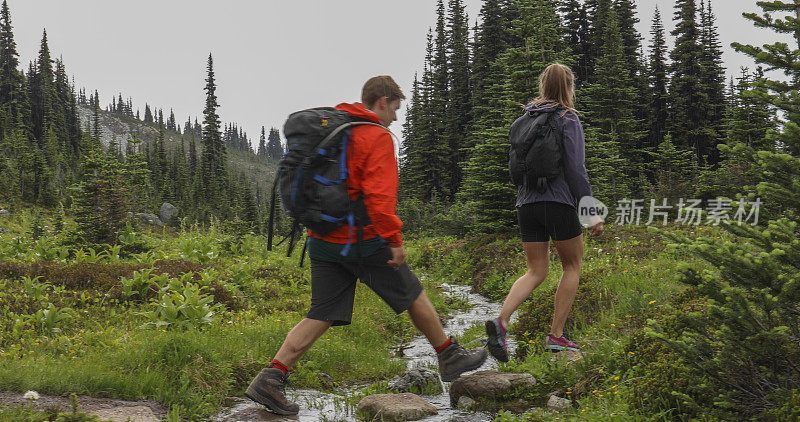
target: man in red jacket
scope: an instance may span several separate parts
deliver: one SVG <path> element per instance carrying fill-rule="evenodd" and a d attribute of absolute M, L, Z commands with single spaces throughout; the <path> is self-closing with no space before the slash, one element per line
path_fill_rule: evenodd
<path fill-rule="evenodd" d="M 311 259 L 312 281 L 311 308 L 306 317 L 291 330 L 269 366 L 260 372 L 247 389 L 246 396 L 279 414 L 297 414 L 300 406 L 286 399 L 284 385 L 287 372 L 331 326 L 350 325 L 357 279 L 359 279 L 374 291 L 398 314 L 407 310 L 414 324 L 427 338 L 437 353 L 442 381 L 453 381 L 466 371 L 477 369 L 486 360 L 487 352 L 483 347 L 468 351 L 444 333 L 438 314 L 425 294 L 418 279 L 405 262 L 406 256 L 401 233 L 402 223 L 396 214 L 398 183 L 398 169 L 395 144 L 388 129 L 370 125 L 360 125 L 353 128 L 348 145 L 348 189 L 353 201 L 362 197 L 371 223 L 363 228 L 363 236 L 357 247 L 350 248 L 346 256 L 340 255 L 348 242 L 352 227 L 346 225 L 324 236 L 309 232 L 308 251 Z M 387 127 L 396 120 L 396 112 L 405 96 L 390 76 L 378 76 L 367 81 L 362 90 L 362 103 L 340 104 L 338 109 Z"/>

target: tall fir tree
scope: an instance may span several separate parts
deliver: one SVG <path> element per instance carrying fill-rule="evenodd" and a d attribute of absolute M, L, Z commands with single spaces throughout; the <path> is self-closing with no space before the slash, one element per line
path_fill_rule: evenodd
<path fill-rule="evenodd" d="M 13 127 L 19 124 L 21 101 L 28 101 L 22 95 L 22 75 L 18 69 L 19 64 L 16 43 L 14 38 L 9 7 L 6 0 L 4 0 L 0 12 L 0 140 L 3 140 L 7 133 L 11 132 Z"/>
<path fill-rule="evenodd" d="M 491 66 L 507 48 L 506 39 L 507 26 L 504 17 L 503 0 L 485 0 L 481 9 L 481 23 L 476 33 L 475 38 L 471 77 L 472 101 L 472 120 L 476 121 L 482 114 L 487 103 L 490 99 L 487 92 L 490 88 L 488 81 L 491 76 Z"/>
<path fill-rule="evenodd" d="M 697 13 L 695 0 L 676 0 L 674 19 L 677 25 L 671 34 L 676 37 L 675 47 L 670 54 L 672 62 L 670 66 L 670 94 L 669 131 L 673 137 L 673 143 L 679 146 L 688 146 L 695 150 L 696 157 L 701 164 L 705 162 L 711 146 L 706 135 L 704 123 L 704 110 L 708 100 L 706 92 L 701 81 L 703 71 L 701 60 L 703 53 L 696 18 Z"/>
<path fill-rule="evenodd" d="M 260 157 L 264 157 L 267 155 L 266 144 L 266 138 L 265 127 L 263 126 L 262 125 L 261 132 L 257 154 Z"/>
<path fill-rule="evenodd" d="M 275 128 L 271 128 L 267 139 L 266 152 L 268 158 L 274 161 L 277 161 L 281 159 L 284 153 L 279 131 Z"/>
<path fill-rule="evenodd" d="M 150 107 L 148 103 L 145 106 L 144 118 L 144 122 L 147 123 L 154 123 L 154 120 L 152 112 Z"/>
<path fill-rule="evenodd" d="M 57 113 L 57 95 L 55 89 L 54 82 L 55 76 L 53 68 L 53 61 L 51 57 L 47 39 L 47 34 L 44 30 L 40 46 L 39 54 L 36 62 L 35 71 L 31 77 L 31 98 L 33 129 L 34 136 L 39 142 L 40 148 L 44 148 L 45 139 L 48 131 L 52 128 L 55 123 L 55 117 Z"/>
<path fill-rule="evenodd" d="M 596 131 L 587 141 L 587 149 L 601 146 L 608 151 L 607 159 L 612 161 L 608 167 L 614 169 L 611 174 L 600 176 L 607 181 L 601 185 L 606 188 L 606 199 L 620 200 L 631 193 L 630 181 L 641 178 L 646 154 L 643 149 L 644 132 L 640 131 L 641 122 L 637 120 L 635 111 L 639 105 L 639 97 L 631 77 L 625 57 L 624 46 L 615 9 L 610 9 L 604 21 L 605 27 L 600 30 L 604 38 L 601 54 L 597 60 L 595 73 L 597 82 L 589 85 L 582 92 L 581 104 L 583 104 L 589 121 Z M 592 156 L 587 162 L 587 168 L 593 168 L 592 161 L 605 154 Z"/>
<path fill-rule="evenodd" d="M 575 57 L 575 62 L 574 71 L 576 78 L 576 89 L 580 90 L 587 82 L 589 75 L 593 73 L 593 68 L 589 68 L 594 56 L 590 35 L 590 26 L 585 4 L 578 0 L 560 0 L 559 10 L 564 23 L 563 25 L 565 30 L 564 41 L 572 50 Z"/>
<path fill-rule="evenodd" d="M 207 65 L 206 94 L 206 101 L 204 111 L 202 146 L 202 152 L 200 166 L 200 181 L 203 187 L 202 198 L 211 207 L 208 211 L 214 213 L 218 216 L 225 215 L 222 194 L 227 191 L 227 151 L 220 132 L 221 123 L 217 111 L 219 106 L 216 94 L 216 85 L 213 67 L 213 56 L 209 54 Z"/>
<path fill-rule="evenodd" d="M 725 71 L 722 58 L 722 50 L 712 8 L 711 0 L 701 0 L 700 21 L 700 43 L 702 47 L 701 61 L 702 71 L 700 82 L 704 90 L 707 102 L 704 108 L 705 114 L 704 118 L 707 142 L 709 144 L 708 163 L 713 165 L 719 162 L 719 152 L 716 147 L 724 138 L 724 121 L 726 109 L 725 84 Z"/>
<path fill-rule="evenodd" d="M 667 89 L 669 83 L 666 59 L 667 50 L 664 26 L 662 22 L 660 10 L 656 7 L 651 29 L 651 39 L 648 70 L 650 89 L 650 99 L 651 121 L 648 139 L 648 147 L 654 149 L 664 141 L 667 126 L 669 105 L 669 95 Z"/>
<path fill-rule="evenodd" d="M 470 147 L 471 138 L 464 136 L 469 130 L 472 115 L 469 39 L 469 28 L 468 17 L 462 0 L 449 0 L 447 26 L 448 38 L 447 45 L 448 91 L 446 115 L 446 134 L 447 134 L 449 178 L 446 189 L 449 194 L 449 200 L 455 199 L 455 194 L 460 186 L 462 177 L 461 166 Z"/>

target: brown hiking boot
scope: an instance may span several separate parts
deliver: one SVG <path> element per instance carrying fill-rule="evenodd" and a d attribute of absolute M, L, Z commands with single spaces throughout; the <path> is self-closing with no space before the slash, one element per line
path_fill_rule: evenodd
<path fill-rule="evenodd" d="M 462 373 L 476 369 L 482 365 L 487 358 L 488 354 L 487 350 L 483 347 L 478 348 L 471 350 L 467 350 L 457 342 L 455 338 L 450 337 L 451 344 L 445 350 L 438 354 L 439 371 L 443 382 L 450 382 L 456 380 Z"/>
<path fill-rule="evenodd" d="M 259 373 L 251 383 L 245 392 L 245 396 L 259 404 L 263 405 L 276 414 L 285 415 L 296 415 L 299 411 L 299 405 L 288 400 L 285 395 L 285 387 L 286 377 L 280 369 L 274 368 L 265 368 Z"/>

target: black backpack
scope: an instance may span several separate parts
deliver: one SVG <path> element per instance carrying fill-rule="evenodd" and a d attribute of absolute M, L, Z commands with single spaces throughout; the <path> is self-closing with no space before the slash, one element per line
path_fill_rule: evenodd
<path fill-rule="evenodd" d="M 511 125 L 510 134 L 509 169 L 512 182 L 518 187 L 523 186 L 536 189 L 540 193 L 544 193 L 553 179 L 562 173 L 563 161 L 563 134 L 558 128 L 556 117 L 562 110 L 539 112 L 528 111 Z"/>
<path fill-rule="evenodd" d="M 290 239 L 287 256 L 291 255 L 300 224 L 321 235 L 325 235 L 346 224 L 358 229 L 358 242 L 361 237 L 361 229 L 370 222 L 362 199 L 352 201 L 347 190 L 347 146 L 352 126 L 367 124 L 384 127 L 368 120 L 354 117 L 349 113 L 331 108 L 314 108 L 290 114 L 284 126 L 284 134 L 287 140 L 286 152 L 280 161 L 275 181 L 273 185 L 268 235 L 268 250 L 272 249 L 273 231 L 275 215 L 276 191 L 280 189 L 280 199 L 285 211 L 294 221 L 291 232 L 283 241 Z M 341 254 L 347 255 L 352 239 Z"/>

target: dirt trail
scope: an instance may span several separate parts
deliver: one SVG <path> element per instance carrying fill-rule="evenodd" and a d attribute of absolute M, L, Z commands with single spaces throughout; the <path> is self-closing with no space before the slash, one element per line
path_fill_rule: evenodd
<path fill-rule="evenodd" d="M 83 396 L 78 396 L 80 407 L 80 411 L 97 416 L 104 420 L 110 420 L 114 422 L 157 422 L 162 420 L 166 417 L 168 410 L 161 404 L 151 401 L 131 401 Z M 64 411 L 71 411 L 71 402 L 69 397 L 51 396 L 39 394 L 39 398 L 33 402 L 34 408 L 38 410 L 43 410 L 54 407 Z M 30 405 L 30 400 L 24 398 L 23 394 L 17 393 L 0 392 L 0 406 L 26 406 Z"/>

